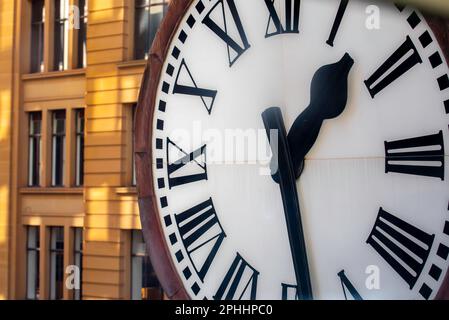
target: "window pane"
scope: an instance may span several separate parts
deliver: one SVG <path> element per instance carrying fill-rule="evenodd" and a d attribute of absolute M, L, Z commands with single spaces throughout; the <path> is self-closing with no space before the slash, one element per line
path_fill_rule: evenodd
<path fill-rule="evenodd" d="M 43 59 L 44 37 L 44 0 L 32 0 L 31 27 L 31 50 L 30 55 L 31 59 L 30 64 L 30 72 L 34 73 L 43 71 Z"/>
<path fill-rule="evenodd" d="M 155 36 L 163 17 L 165 14 L 169 1 L 163 0 L 136 0 L 135 15 L 135 34 L 134 39 L 135 59 L 141 59 L 148 58 L 148 54 Z"/>
<path fill-rule="evenodd" d="M 88 13 L 87 6 L 87 0 L 79 0 L 80 17 L 80 21 L 78 33 L 78 46 L 77 59 L 78 63 L 77 68 L 85 68 L 87 65 L 87 48 L 86 44 L 87 26 L 88 17 L 87 14 Z"/>
<path fill-rule="evenodd" d="M 64 110 L 53 112 L 52 141 L 52 186 L 62 186 L 64 183 L 64 176 L 65 154 L 65 131 L 66 127 L 65 123 L 66 119 L 66 114 Z"/>
<path fill-rule="evenodd" d="M 64 267 L 64 227 L 51 227 L 50 252 L 50 299 L 55 300 L 61 300 L 63 297 L 63 289 Z"/>
<path fill-rule="evenodd" d="M 55 0 L 55 9 L 54 32 L 54 70 L 66 70 L 68 67 L 68 34 L 69 30 L 68 26 L 69 4 L 69 0 Z"/>
<path fill-rule="evenodd" d="M 81 300 L 82 298 L 82 265 L 83 235 L 83 229 L 81 228 L 75 228 L 74 252 L 74 264 L 78 267 L 79 273 L 80 278 L 79 281 L 80 288 L 74 290 L 74 300 Z"/>
<path fill-rule="evenodd" d="M 131 295 L 133 300 L 161 300 L 163 297 L 163 293 L 147 252 L 141 230 L 134 230 L 132 233 L 132 254 L 131 269 L 132 267 Z"/>
<path fill-rule="evenodd" d="M 76 131 L 76 186 L 83 186 L 84 170 L 84 126 L 85 122 L 84 117 L 84 109 L 80 109 L 76 111 L 76 125 L 75 123 Z"/>
<path fill-rule="evenodd" d="M 39 238 L 40 236 L 39 227 L 28 227 L 27 234 L 27 299 L 39 299 L 39 255 L 40 243 Z"/>
<path fill-rule="evenodd" d="M 28 171 L 28 182 L 29 186 L 39 186 L 40 164 L 41 137 L 41 120 L 42 116 L 40 112 L 29 113 L 29 151 L 28 159 L 29 163 Z"/>

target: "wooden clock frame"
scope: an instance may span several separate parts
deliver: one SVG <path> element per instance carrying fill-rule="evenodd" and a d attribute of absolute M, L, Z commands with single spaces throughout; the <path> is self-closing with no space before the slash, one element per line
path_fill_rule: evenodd
<path fill-rule="evenodd" d="M 164 62 L 174 36 L 187 11 L 195 0 L 172 0 L 167 13 L 154 40 L 142 82 L 136 115 L 136 124 L 134 141 L 137 177 L 138 183 L 137 187 L 142 229 L 151 261 L 161 284 L 168 298 L 178 300 L 189 300 L 190 296 L 187 292 L 172 260 L 168 245 L 167 245 L 158 212 L 158 206 L 153 183 L 152 162 L 152 133 L 156 96 Z M 444 52 L 447 63 L 449 64 L 449 19 L 425 15 L 427 21 L 438 40 L 440 46 Z M 449 300 L 449 271 L 435 299 Z"/>

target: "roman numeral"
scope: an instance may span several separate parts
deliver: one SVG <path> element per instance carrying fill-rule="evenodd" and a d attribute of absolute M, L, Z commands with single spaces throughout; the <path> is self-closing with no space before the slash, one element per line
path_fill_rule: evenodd
<path fill-rule="evenodd" d="M 348 4 L 348 0 L 341 0 L 340 3 L 337 13 L 336 17 L 333 24 L 329 38 L 326 42 L 329 45 L 333 47 L 334 45 L 335 38 L 340 26 Z"/>
<path fill-rule="evenodd" d="M 422 63 L 422 60 L 413 42 L 408 35 L 406 41 L 379 67 L 368 80 L 365 81 L 365 84 L 368 89 L 371 96 L 373 98 L 383 90 L 406 73 L 415 66 Z M 399 64 L 398 66 L 394 68 L 395 64 Z"/>
<path fill-rule="evenodd" d="M 445 156 L 443 136 L 442 130 L 438 134 L 390 142 L 385 142 L 386 158 L 386 173 L 392 172 L 415 175 L 439 178 L 444 181 L 444 172 Z"/>
<path fill-rule="evenodd" d="M 215 300 L 255 300 L 256 298 L 257 283 L 259 272 L 251 266 L 237 253 L 237 255 L 214 297 Z"/>
<path fill-rule="evenodd" d="M 219 0 L 213 7 L 203 20 L 202 22 L 220 38 L 226 43 L 230 67 L 231 67 L 250 46 L 234 1 L 235 0 Z M 212 16 L 215 10 L 220 10 L 220 15 L 224 18 L 222 22 L 218 24 L 213 20 Z M 227 12 L 229 11 L 232 17 L 232 22 L 228 25 Z M 224 29 L 219 26 L 219 24 L 224 25 Z"/>
<path fill-rule="evenodd" d="M 299 33 L 300 9 L 300 0 L 283 0 L 285 7 L 285 20 L 283 25 L 274 5 L 276 0 L 264 0 L 269 12 L 269 17 L 267 26 L 265 38 L 281 34 L 290 33 Z M 275 31 L 270 32 L 270 26 L 274 26 Z"/>
<path fill-rule="evenodd" d="M 344 295 L 346 300 L 348 300 L 347 292 L 351 295 L 354 300 L 363 300 L 362 298 L 353 285 L 347 277 L 344 270 L 343 270 L 337 274 L 340 279 Z"/>
<path fill-rule="evenodd" d="M 174 94 L 180 94 L 198 97 L 200 98 L 204 106 L 210 115 L 215 101 L 216 96 L 218 91 L 198 87 L 198 86 L 193 77 L 184 59 L 182 59 L 178 73 L 176 79 L 173 91 Z"/>
<path fill-rule="evenodd" d="M 167 155 L 168 163 L 167 170 L 168 174 L 169 188 L 171 189 L 175 187 L 208 179 L 206 161 L 206 145 L 204 145 L 198 149 L 190 153 L 184 151 L 168 138 L 167 139 Z M 181 158 L 180 158 L 174 162 L 169 161 L 173 150 L 181 154 Z M 181 171 L 184 175 L 180 175 Z"/>
<path fill-rule="evenodd" d="M 367 241 L 406 282 L 412 290 L 423 270 L 434 240 L 435 235 L 431 235 L 396 217 L 380 208 L 376 222 L 372 231 Z"/>
<path fill-rule="evenodd" d="M 211 198 L 210 199 L 180 214 L 174 215 L 182 241 L 190 259 L 201 281 L 203 281 L 226 235 L 219 221 Z"/>
<path fill-rule="evenodd" d="M 282 283 L 282 300 L 299 300 L 298 287 L 295 285 L 291 285 Z"/>

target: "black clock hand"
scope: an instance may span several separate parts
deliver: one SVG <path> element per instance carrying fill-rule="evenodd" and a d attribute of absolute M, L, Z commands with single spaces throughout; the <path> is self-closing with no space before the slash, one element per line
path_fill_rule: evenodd
<path fill-rule="evenodd" d="M 280 186 L 289 238 L 290 245 L 294 266 L 298 289 L 298 295 L 301 300 L 309 300 L 313 299 L 304 235 L 302 225 L 296 182 L 290 155 L 289 145 L 281 111 L 279 108 L 271 108 L 263 112 L 262 116 L 269 140 L 271 137 L 271 130 L 277 130 L 278 138 L 278 143 L 277 148 L 273 148 L 273 157 L 278 159 L 279 173 Z M 273 141 L 270 141 L 271 145 L 275 145 Z"/>
<path fill-rule="evenodd" d="M 302 172 L 304 164 L 304 160 L 307 154 L 313 146 L 317 139 L 324 120 L 335 118 L 342 114 L 346 107 L 348 92 L 348 79 L 349 73 L 354 63 L 354 61 L 347 52 L 339 62 L 321 67 L 315 74 L 311 83 L 311 100 L 310 104 L 297 118 L 293 124 L 288 135 L 288 139 L 295 176 L 298 180 Z M 276 174 L 273 179 L 278 183 L 278 178 Z"/>

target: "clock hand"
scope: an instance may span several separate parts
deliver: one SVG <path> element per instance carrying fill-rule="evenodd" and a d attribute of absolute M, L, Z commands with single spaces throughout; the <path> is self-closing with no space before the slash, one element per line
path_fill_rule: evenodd
<path fill-rule="evenodd" d="M 290 245 L 298 288 L 298 295 L 301 300 L 309 300 L 313 299 L 311 282 L 306 251 L 306 247 L 302 225 L 296 182 L 290 155 L 289 145 L 281 111 L 279 108 L 270 108 L 263 112 L 262 116 L 269 140 L 271 137 L 271 130 L 277 130 L 278 134 L 278 147 L 273 149 L 273 157 L 278 159 L 280 187 L 283 203 Z"/>
<path fill-rule="evenodd" d="M 293 167 L 296 179 L 300 178 L 304 165 L 304 160 L 307 154 L 313 146 L 317 139 L 324 120 L 329 119 L 333 119 L 341 115 L 346 108 L 348 92 L 348 79 L 349 73 L 354 63 L 354 61 L 347 52 L 339 62 L 321 67 L 315 74 L 311 83 L 311 100 L 310 104 L 297 118 L 293 124 L 288 135 L 288 141 L 291 152 Z M 276 173 L 273 178 L 277 183 L 279 180 Z"/>

